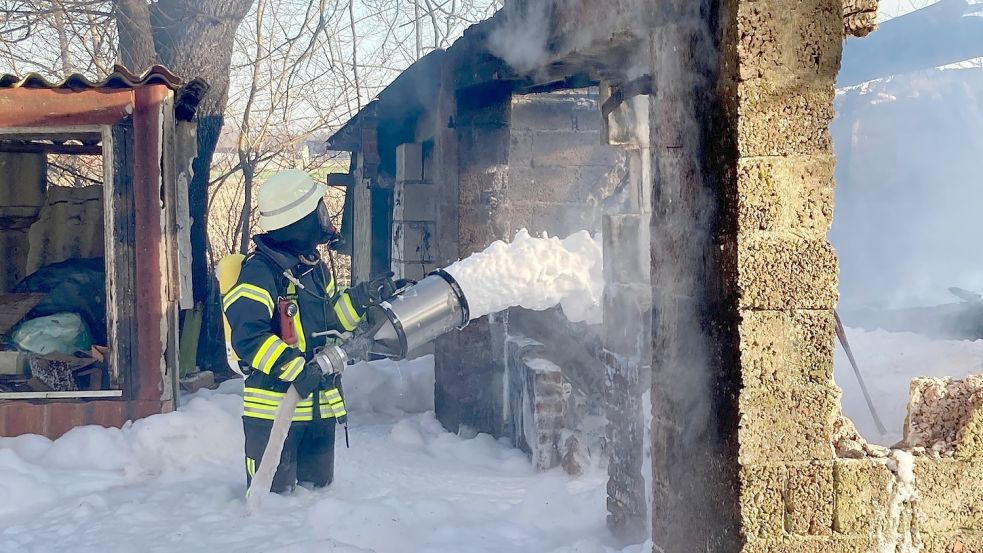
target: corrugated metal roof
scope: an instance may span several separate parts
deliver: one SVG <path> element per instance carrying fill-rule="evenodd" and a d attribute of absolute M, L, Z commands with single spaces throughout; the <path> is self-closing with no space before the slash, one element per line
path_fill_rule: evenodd
<path fill-rule="evenodd" d="M 60 81 L 49 81 L 43 76 L 37 73 L 32 73 L 22 76 L 4 74 L 0 79 L 0 88 L 37 88 L 79 90 L 94 89 L 117 89 L 136 88 L 140 86 L 152 84 L 163 84 L 174 90 L 180 89 L 184 84 L 181 79 L 176 76 L 165 67 L 160 65 L 154 65 L 139 75 L 133 73 L 121 65 L 115 65 L 113 73 L 98 81 L 92 81 L 82 74 L 72 74 Z"/>
<path fill-rule="evenodd" d="M 163 85 L 175 92 L 175 116 L 182 121 L 192 121 L 195 115 L 199 104 L 209 88 L 208 83 L 198 77 L 186 83 L 163 66 L 155 64 L 139 75 L 133 73 L 121 65 L 115 65 L 113 73 L 98 81 L 92 81 L 82 74 L 73 74 L 60 81 L 51 82 L 37 72 L 21 76 L 6 74 L 0 77 L 0 90 L 17 88 L 28 89 L 67 90 L 75 92 L 83 92 L 89 90 L 130 90 L 149 85 Z"/>

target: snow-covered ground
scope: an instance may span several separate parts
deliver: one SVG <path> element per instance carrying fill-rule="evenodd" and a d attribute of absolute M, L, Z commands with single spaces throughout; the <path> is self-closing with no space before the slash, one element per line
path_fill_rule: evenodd
<path fill-rule="evenodd" d="M 616 551 L 605 527 L 605 473 L 598 467 L 582 478 L 571 478 L 559 471 L 536 474 L 523 454 L 485 435 L 461 436 L 446 432 L 432 415 L 433 358 L 399 364 L 388 362 L 352 367 L 346 374 L 346 390 L 351 404 L 351 449 L 345 449 L 341 433 L 337 450 L 336 482 L 326 490 L 299 489 L 290 496 L 270 496 L 258 517 L 245 516 L 241 424 L 241 382 L 227 382 L 217 391 L 202 391 L 187 399 L 178 412 L 151 417 L 119 429 L 80 427 L 53 442 L 35 435 L 0 439 L 0 552 L 235 552 L 417 552 L 600 553 Z"/>
<path fill-rule="evenodd" d="M 901 440 L 903 423 L 906 415 L 910 381 L 917 377 L 936 377 L 949 376 L 958 378 L 973 374 L 983 373 L 983 341 L 935 340 L 914 333 L 897 333 L 847 328 L 846 333 L 861 372 L 888 433 L 884 436 L 879 436 L 848 359 L 841 347 L 837 343 L 835 359 L 835 378 L 838 385 L 843 388 L 843 410 L 845 415 L 852 419 L 860 432 L 869 442 L 890 446 Z"/>

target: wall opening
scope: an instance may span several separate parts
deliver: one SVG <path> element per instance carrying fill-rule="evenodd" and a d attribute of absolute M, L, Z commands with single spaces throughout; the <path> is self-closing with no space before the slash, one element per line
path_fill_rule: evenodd
<path fill-rule="evenodd" d="M 836 347 L 835 379 L 843 389 L 843 411 L 868 441 L 887 446 L 934 445 L 910 435 L 916 422 L 909 419 L 909 392 L 921 403 L 925 385 L 943 395 L 957 392 L 960 386 L 911 380 L 923 377 L 960 379 L 983 372 L 983 260 L 978 253 L 983 233 L 983 220 L 978 215 L 978 206 L 983 205 L 983 187 L 979 187 L 979 160 L 983 152 L 983 58 L 963 59 L 969 54 L 951 51 L 945 40 L 937 41 L 939 24 L 955 34 L 963 26 L 975 23 L 954 3 L 921 9 L 884 22 L 869 38 L 846 42 L 836 100 L 836 117 L 831 126 L 837 159 L 834 221 L 829 237 L 837 251 L 841 268 L 838 312 L 884 428 L 878 428 L 843 347 Z M 900 41 L 919 43 L 904 56 L 884 56 L 887 47 Z M 980 389 L 980 385 L 969 383 L 970 391 Z"/>
<path fill-rule="evenodd" d="M 106 233 L 106 210 L 112 199 L 112 171 L 104 151 L 104 130 L 99 127 L 0 131 L 0 241 L 4 255 L 0 265 L 0 400 L 111 397 L 122 395 L 118 366 L 110 352 L 112 342 L 107 307 L 109 281 L 106 268 L 106 244 L 112 244 L 112 233 Z"/>

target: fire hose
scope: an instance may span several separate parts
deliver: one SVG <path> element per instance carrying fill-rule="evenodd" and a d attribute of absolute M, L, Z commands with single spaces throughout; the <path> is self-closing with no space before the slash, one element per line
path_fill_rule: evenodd
<path fill-rule="evenodd" d="M 396 360 L 405 358 L 410 352 L 455 329 L 463 329 L 471 319 L 468 304 L 462 289 L 450 274 L 439 269 L 419 282 L 395 292 L 391 298 L 369 308 L 358 329 L 349 336 L 332 333 L 341 338 L 340 344 L 326 346 L 316 351 L 313 361 L 324 375 L 341 374 L 350 363 L 367 360 L 374 355 Z M 246 505 L 248 513 L 255 513 L 269 493 L 297 405 L 301 398 L 292 384 L 276 409 L 269 440 L 247 493 Z"/>

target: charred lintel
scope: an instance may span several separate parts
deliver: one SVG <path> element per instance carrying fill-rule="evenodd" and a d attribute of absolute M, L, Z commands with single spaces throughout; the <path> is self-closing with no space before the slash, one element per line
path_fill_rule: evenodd
<path fill-rule="evenodd" d="M 190 122 L 194 119 L 196 112 L 201 101 L 210 88 L 209 84 L 200 78 L 196 78 L 185 85 L 177 91 L 175 99 L 175 118 L 180 121 Z"/>
<path fill-rule="evenodd" d="M 329 173 L 327 180 L 327 185 L 337 187 L 348 187 L 354 185 L 354 176 L 349 173 Z"/>
<path fill-rule="evenodd" d="M 76 155 L 102 155 L 103 150 L 101 145 L 58 143 L 20 142 L 0 142 L 0 151 L 4 152 L 19 153 L 38 153 L 53 154 Z"/>
<path fill-rule="evenodd" d="M 611 96 L 604 102 L 601 108 L 602 116 L 605 118 L 627 100 L 640 95 L 650 95 L 654 93 L 654 78 L 650 75 L 645 75 L 619 86 L 613 87 Z"/>

